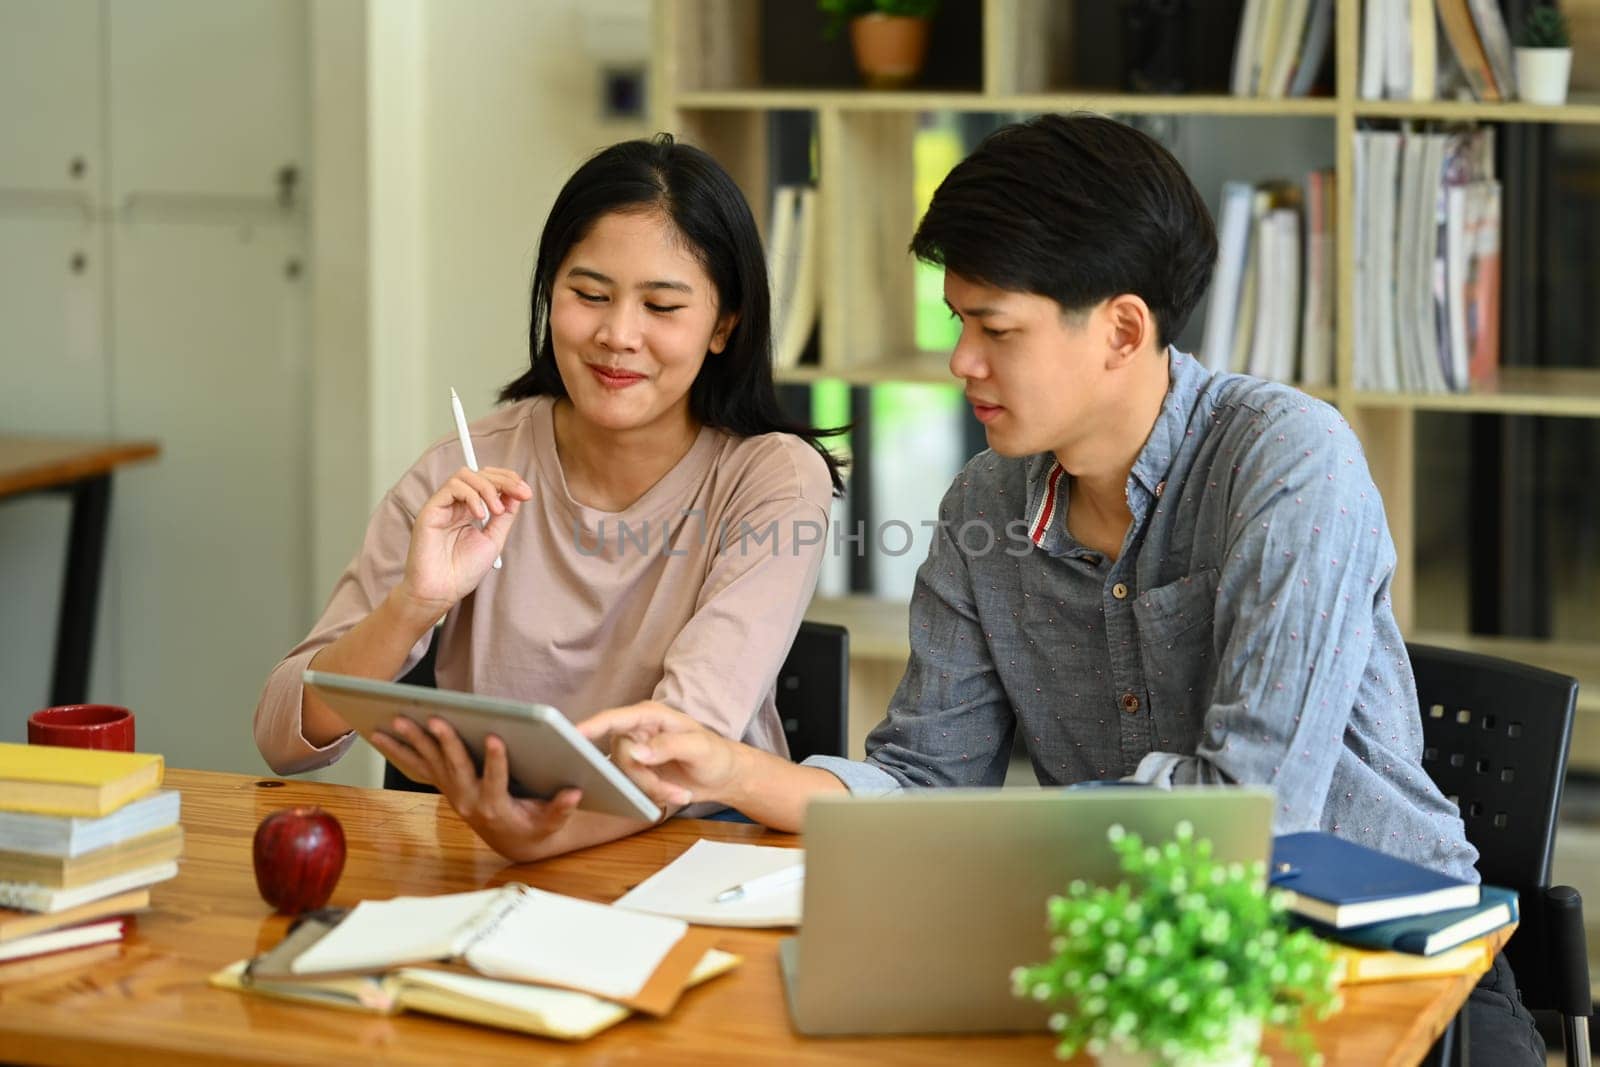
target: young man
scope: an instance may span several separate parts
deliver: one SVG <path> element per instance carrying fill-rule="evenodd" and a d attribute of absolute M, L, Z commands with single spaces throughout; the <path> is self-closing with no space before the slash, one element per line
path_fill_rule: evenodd
<path fill-rule="evenodd" d="M 662 804 L 717 800 L 775 828 L 799 831 L 808 798 L 826 792 L 878 793 L 908 787 L 1000 785 L 1018 732 L 1043 785 L 1121 778 L 1150 784 L 1257 783 L 1277 793 L 1276 831 L 1323 830 L 1456 876 L 1477 880 L 1460 817 L 1420 766 L 1422 734 L 1412 674 L 1388 594 L 1396 557 L 1380 499 L 1355 436 L 1334 409 L 1283 385 L 1210 371 L 1170 346 L 1206 289 L 1218 249 L 1206 206 L 1174 158 L 1149 137 L 1105 117 L 1046 116 L 993 134 L 941 184 L 911 244 L 917 257 L 945 267 L 945 298 L 963 329 L 950 361 L 991 447 L 971 461 L 948 490 L 910 608 L 911 659 L 885 718 L 869 736 L 865 762 L 815 757 L 798 766 L 709 732 L 687 716 L 622 708 L 579 725 L 591 739 L 611 738 L 617 762 Z M 1502 958 L 1473 997 L 1472 1045 L 1489 1063 L 1542 1063 L 1543 1051 Z"/>

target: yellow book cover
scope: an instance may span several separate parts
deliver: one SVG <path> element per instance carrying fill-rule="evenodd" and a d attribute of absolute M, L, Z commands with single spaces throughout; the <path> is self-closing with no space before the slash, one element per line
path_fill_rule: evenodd
<path fill-rule="evenodd" d="M 0 743 L 0 810 L 54 815 L 103 816 L 160 786 L 164 772 L 164 760 L 160 754 L 131 753 L 52 746 Z"/>
<path fill-rule="evenodd" d="M 1492 955 L 1486 938 L 1478 938 L 1431 956 L 1423 956 L 1406 953 L 1363 949 L 1339 944 L 1335 950 L 1336 967 L 1340 983 L 1346 985 L 1452 975 L 1482 973 L 1492 962 Z"/>

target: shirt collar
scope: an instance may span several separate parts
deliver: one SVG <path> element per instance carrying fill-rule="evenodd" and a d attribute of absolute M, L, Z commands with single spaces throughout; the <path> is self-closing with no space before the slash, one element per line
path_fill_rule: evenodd
<path fill-rule="evenodd" d="M 1169 346 L 1169 388 L 1156 421 L 1131 471 L 1128 486 L 1129 502 L 1137 522 L 1142 516 L 1149 499 L 1162 496 L 1166 475 L 1188 432 L 1191 416 L 1201 392 L 1211 374 L 1198 360 Z M 1068 486 L 1064 470 L 1050 452 L 1031 456 L 1026 462 L 1028 535 L 1034 544 L 1049 551 L 1061 542 L 1055 531 L 1062 531 Z M 1140 499 L 1135 487 L 1150 495 Z"/>

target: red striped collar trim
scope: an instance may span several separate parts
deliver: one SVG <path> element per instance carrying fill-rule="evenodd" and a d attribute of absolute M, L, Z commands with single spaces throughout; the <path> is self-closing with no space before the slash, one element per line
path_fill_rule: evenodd
<path fill-rule="evenodd" d="M 1035 545 L 1042 547 L 1044 538 L 1047 533 L 1054 514 L 1057 498 L 1058 483 L 1065 470 L 1057 461 L 1048 479 L 1047 488 L 1031 527 L 1030 538 Z"/>

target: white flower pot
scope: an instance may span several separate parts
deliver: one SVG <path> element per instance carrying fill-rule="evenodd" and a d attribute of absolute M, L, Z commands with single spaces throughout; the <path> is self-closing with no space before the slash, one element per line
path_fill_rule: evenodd
<path fill-rule="evenodd" d="M 1170 1060 L 1161 1058 L 1157 1052 L 1152 1050 L 1129 1052 L 1113 1048 L 1098 1054 L 1094 1060 L 1102 1067 L 1254 1067 L 1262 1038 L 1262 1021 L 1258 1018 L 1236 1018 L 1233 1023 L 1227 1045 L 1215 1054 L 1207 1056 L 1182 1055 Z"/>
<path fill-rule="evenodd" d="M 1518 48 L 1514 49 L 1519 98 L 1527 103 L 1562 105 L 1566 102 L 1572 57 L 1571 48 Z"/>

